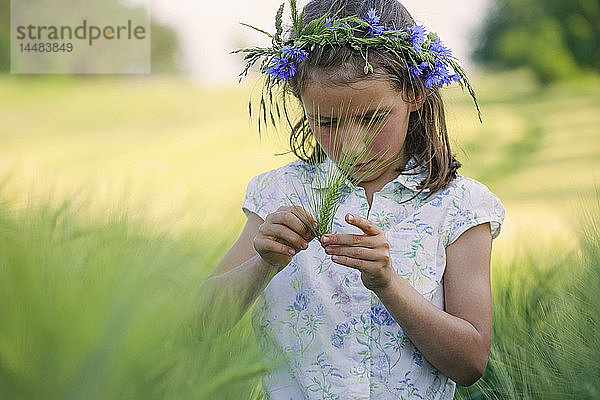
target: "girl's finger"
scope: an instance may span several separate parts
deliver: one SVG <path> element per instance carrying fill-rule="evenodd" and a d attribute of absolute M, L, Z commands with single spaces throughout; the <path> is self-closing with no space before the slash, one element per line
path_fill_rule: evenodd
<path fill-rule="evenodd" d="M 332 260 L 334 263 L 350 267 L 356 269 L 360 271 L 368 271 L 374 268 L 382 267 L 380 262 L 372 261 L 345 256 L 332 255 Z"/>
<path fill-rule="evenodd" d="M 292 244 L 281 238 L 274 237 L 270 237 L 268 238 L 272 240 L 281 243 L 286 246 L 292 249 L 294 249 L 295 252 L 297 252 L 303 248 L 299 247 L 298 247 Z"/>
<path fill-rule="evenodd" d="M 341 256 L 345 256 L 357 259 L 372 261 L 380 261 L 385 263 L 387 261 L 385 256 L 382 256 L 380 252 L 374 249 L 359 247 L 335 246 L 327 246 L 325 249 L 326 254 L 333 255 Z"/>
<path fill-rule="evenodd" d="M 380 239 L 373 236 L 362 235 L 348 234 L 330 234 L 321 236 L 321 242 L 325 245 L 353 246 L 356 246 L 368 248 L 377 248 L 380 244 Z"/>
<path fill-rule="evenodd" d="M 267 250 L 276 253 L 288 255 L 293 255 L 296 253 L 295 249 L 284 244 L 276 241 L 271 238 L 263 238 L 255 238 L 255 250 Z"/>
<path fill-rule="evenodd" d="M 289 228 L 288 226 L 274 223 L 266 223 L 259 226 L 259 233 L 265 236 L 272 237 L 278 240 L 281 239 L 293 247 L 297 249 L 306 249 L 308 246 L 308 241 L 297 233 Z"/>
<path fill-rule="evenodd" d="M 278 224 L 286 226 L 291 230 L 301 236 L 308 241 L 312 240 L 314 237 L 311 230 L 309 230 L 305 223 L 291 210 L 287 211 L 277 211 L 267 216 L 271 224 Z"/>
<path fill-rule="evenodd" d="M 348 213 L 346 216 L 346 220 L 348 223 L 358 227 L 367 235 L 374 236 L 383 233 L 383 231 L 376 224 L 369 220 L 365 218 L 352 214 Z"/>
<path fill-rule="evenodd" d="M 315 218 L 308 212 L 303 208 L 299 206 L 294 206 L 291 211 L 294 213 L 303 224 L 307 234 L 314 236 L 313 232 L 317 229 L 317 222 Z"/>

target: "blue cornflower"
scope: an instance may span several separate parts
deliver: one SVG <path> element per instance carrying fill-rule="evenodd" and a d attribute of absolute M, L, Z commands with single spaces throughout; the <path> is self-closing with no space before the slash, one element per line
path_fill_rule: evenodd
<path fill-rule="evenodd" d="M 389 313 L 385 308 L 385 307 L 381 305 L 371 306 L 371 312 L 370 314 L 372 321 L 379 325 L 391 325 L 395 323 L 394 319 L 392 317 Z"/>
<path fill-rule="evenodd" d="M 443 70 L 436 66 L 433 70 L 429 70 L 431 71 L 425 76 L 425 81 L 424 83 L 426 87 L 430 88 L 434 86 L 435 85 L 439 85 L 441 82 L 443 74 Z"/>
<path fill-rule="evenodd" d="M 430 43 L 429 49 L 437 54 L 442 58 L 447 57 L 451 57 L 452 55 L 452 51 L 444 45 L 441 41 L 439 37 L 438 36 L 435 40 Z"/>
<path fill-rule="evenodd" d="M 454 82 L 460 82 L 460 75 L 453 73 L 447 68 L 447 64 L 442 60 L 436 60 L 433 66 L 429 62 L 424 62 L 417 65 L 408 65 L 409 74 L 414 78 L 420 78 L 424 79 L 424 85 L 429 88 L 436 86 L 442 87 L 451 85 Z"/>
<path fill-rule="evenodd" d="M 376 10 L 372 7 L 367 13 L 367 18 L 364 20 L 370 25 L 369 30 L 370 37 L 379 36 L 382 34 L 386 27 L 383 25 L 379 25 L 380 17 L 376 14 Z"/>
<path fill-rule="evenodd" d="M 407 32 L 403 29 L 397 29 L 399 30 L 395 30 L 394 33 L 399 36 Z M 391 28 L 390 30 L 392 30 Z"/>
<path fill-rule="evenodd" d="M 376 25 L 379 23 L 380 19 L 380 18 L 377 14 L 375 9 L 373 8 L 372 8 L 368 10 L 367 15 L 366 21 L 370 24 L 372 25 Z"/>
<path fill-rule="evenodd" d="M 459 82 L 461 78 L 460 79 L 460 75 L 456 74 L 450 74 L 448 71 L 441 79 L 440 86 L 442 87 L 446 85 L 449 86 L 454 82 Z"/>
<path fill-rule="evenodd" d="M 454 82 L 460 81 L 460 76 L 457 74 L 452 74 L 448 69 L 444 63 L 437 61 L 433 68 L 426 71 L 425 78 L 424 76 L 425 82 L 424 83 L 426 87 L 432 87 L 435 85 L 442 87 L 446 85 L 450 85 Z"/>
<path fill-rule="evenodd" d="M 417 25 L 406 28 L 410 36 L 410 42 L 415 52 L 421 51 L 423 45 L 426 39 L 426 28 L 422 25 Z"/>
<path fill-rule="evenodd" d="M 415 78 L 419 78 L 424 73 L 422 72 L 426 70 L 430 67 L 428 62 L 423 62 L 421 63 L 416 65 L 416 66 L 412 65 L 408 65 L 408 69 L 411 76 L 411 77 Z"/>
<path fill-rule="evenodd" d="M 296 73 L 296 67 L 292 61 L 284 57 L 273 56 L 270 64 L 265 73 L 273 78 L 278 78 L 284 80 Z"/>
<path fill-rule="evenodd" d="M 375 25 L 377 26 L 371 26 L 369 29 L 369 33 L 371 37 L 380 36 L 383 32 L 385 27 L 380 25 Z"/>
<path fill-rule="evenodd" d="M 296 299 L 293 305 L 296 310 L 301 311 L 307 308 L 309 301 L 308 297 L 302 292 L 298 292 L 296 295 Z"/>
<path fill-rule="evenodd" d="M 455 73 L 448 77 L 448 79 L 452 82 L 457 82 L 457 83 L 461 81 L 461 77 L 460 75 Z M 448 83 L 449 85 L 452 83 Z"/>
<path fill-rule="evenodd" d="M 324 29 L 328 29 L 338 26 L 338 21 L 336 18 L 330 17 L 326 17 L 325 20 L 323 27 Z"/>
<path fill-rule="evenodd" d="M 289 59 L 294 60 L 299 63 L 303 61 L 309 56 L 308 52 L 299 48 L 293 47 L 289 45 L 285 45 L 282 49 L 282 53 Z"/>

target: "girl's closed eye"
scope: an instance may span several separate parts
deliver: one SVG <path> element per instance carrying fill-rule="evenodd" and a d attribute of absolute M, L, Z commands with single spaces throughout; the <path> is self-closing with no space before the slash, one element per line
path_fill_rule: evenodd
<path fill-rule="evenodd" d="M 371 124 L 378 124 L 385 120 L 385 116 L 383 115 L 376 115 L 372 116 L 365 116 L 361 119 L 363 123 L 368 125 Z M 333 125 L 331 121 L 320 121 L 315 124 L 319 127 L 329 127 Z"/>
<path fill-rule="evenodd" d="M 372 116 L 366 116 L 362 118 L 363 123 L 370 124 L 379 124 L 385 120 L 386 119 L 386 115 L 378 114 L 376 114 Z"/>

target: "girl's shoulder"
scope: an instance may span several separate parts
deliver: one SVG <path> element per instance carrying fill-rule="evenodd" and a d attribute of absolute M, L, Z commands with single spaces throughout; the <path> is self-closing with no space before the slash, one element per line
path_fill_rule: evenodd
<path fill-rule="evenodd" d="M 264 219 L 268 213 L 275 211 L 279 206 L 295 204 L 300 196 L 304 193 L 304 188 L 302 182 L 307 182 L 311 177 L 306 175 L 315 173 L 316 168 L 305 162 L 300 160 L 295 160 L 284 165 L 258 174 L 251 178 L 247 185 L 242 208 L 255 212 Z"/>
<path fill-rule="evenodd" d="M 302 160 L 294 160 L 282 166 L 260 173 L 252 178 L 251 181 L 268 181 L 279 185 L 292 184 L 300 180 L 306 180 L 307 176 L 316 173 L 322 169 L 322 164 L 313 165 L 309 164 Z"/>
<path fill-rule="evenodd" d="M 439 195 L 438 203 L 444 210 L 445 216 L 446 246 L 453 242 L 460 234 L 470 227 L 485 222 L 491 222 L 492 238 L 495 239 L 499 235 L 501 226 L 505 218 L 505 208 L 499 197 L 493 192 L 483 183 L 473 178 L 466 176 L 457 173 L 456 177 L 445 190 L 441 191 Z"/>
<path fill-rule="evenodd" d="M 488 186 L 481 182 L 471 177 L 457 173 L 455 179 L 450 184 L 447 189 L 455 196 L 463 198 L 462 197 L 468 196 L 468 198 L 487 197 L 492 197 L 499 198 L 496 194 L 492 192 Z"/>

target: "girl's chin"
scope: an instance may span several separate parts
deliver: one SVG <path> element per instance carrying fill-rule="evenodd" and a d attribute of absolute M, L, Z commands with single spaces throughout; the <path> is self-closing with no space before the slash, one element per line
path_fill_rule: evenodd
<path fill-rule="evenodd" d="M 378 174 L 377 175 L 377 171 L 369 171 L 364 169 L 358 168 L 357 169 L 353 169 L 350 173 L 350 175 L 353 181 L 358 182 L 368 182 L 376 178 Z"/>

